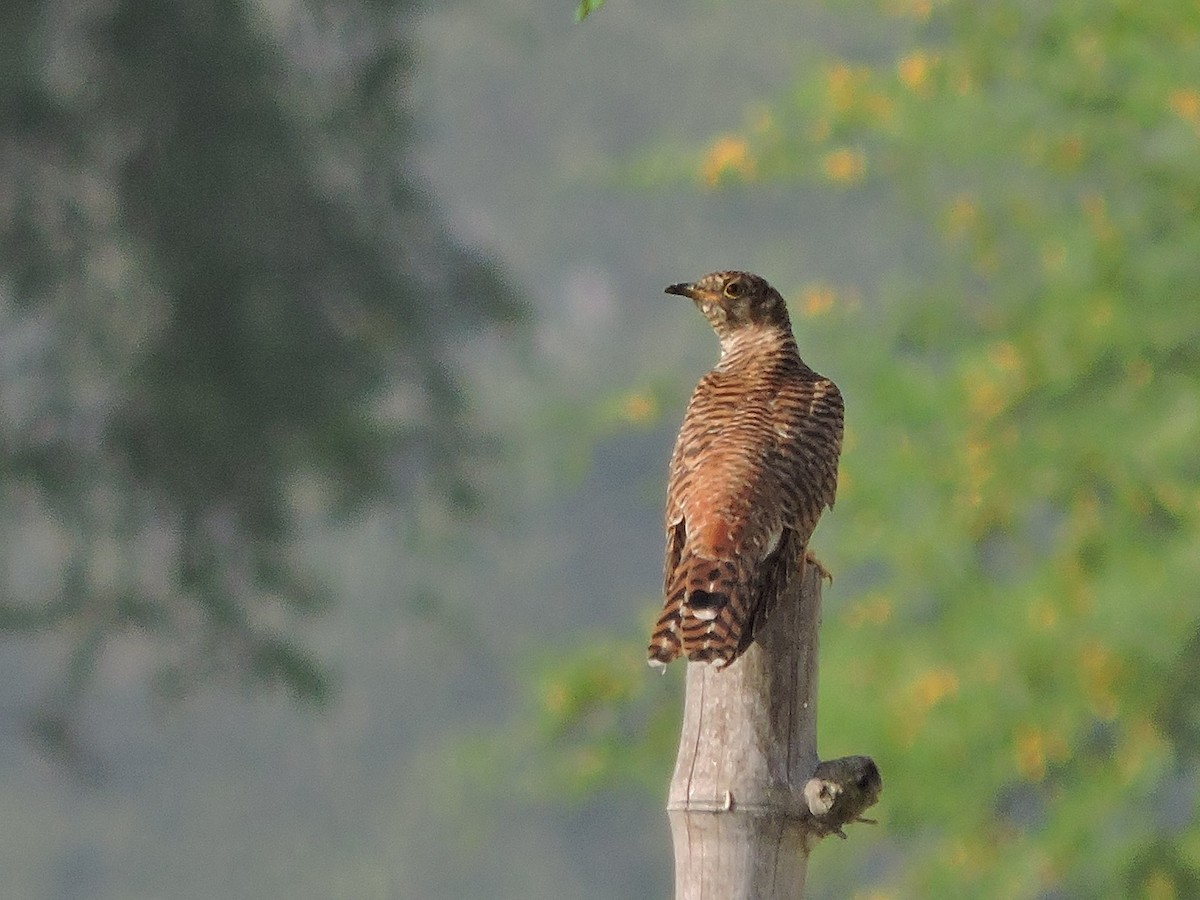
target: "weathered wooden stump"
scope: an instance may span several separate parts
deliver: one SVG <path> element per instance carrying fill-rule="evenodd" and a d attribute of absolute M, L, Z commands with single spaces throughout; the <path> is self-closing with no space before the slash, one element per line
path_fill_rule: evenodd
<path fill-rule="evenodd" d="M 816 701 L 821 578 L 815 566 L 808 566 L 804 580 L 784 598 L 753 645 L 734 663 L 723 670 L 699 663 L 688 663 L 682 735 L 667 806 L 674 842 L 676 900 L 794 900 L 802 896 L 809 852 L 818 839 L 833 833 L 845 837 L 842 826 L 859 819 L 863 811 L 876 802 L 883 783 L 872 759 L 858 755 L 819 763 L 816 747 Z"/>

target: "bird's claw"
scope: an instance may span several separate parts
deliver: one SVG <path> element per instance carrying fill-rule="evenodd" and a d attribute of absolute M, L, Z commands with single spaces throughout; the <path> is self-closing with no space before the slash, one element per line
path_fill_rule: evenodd
<path fill-rule="evenodd" d="M 818 573 L 821 579 L 831 584 L 833 580 L 832 574 L 820 562 L 810 550 L 805 550 L 805 563 L 814 567 Z"/>

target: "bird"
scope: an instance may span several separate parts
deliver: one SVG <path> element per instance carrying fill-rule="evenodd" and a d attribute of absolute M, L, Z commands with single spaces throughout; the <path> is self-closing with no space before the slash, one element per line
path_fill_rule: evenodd
<path fill-rule="evenodd" d="M 718 335 L 721 350 L 718 364 L 701 378 L 691 396 L 670 460 L 665 516 L 664 605 L 647 647 L 650 666 L 664 666 L 680 656 L 722 668 L 735 661 L 751 644 L 781 596 L 810 563 L 828 577 L 808 547 L 820 515 L 835 502 L 844 424 L 843 397 L 834 382 L 811 369 L 800 357 L 783 296 L 762 277 L 743 271 L 718 271 L 691 283 L 670 284 L 664 292 L 690 298 Z"/>

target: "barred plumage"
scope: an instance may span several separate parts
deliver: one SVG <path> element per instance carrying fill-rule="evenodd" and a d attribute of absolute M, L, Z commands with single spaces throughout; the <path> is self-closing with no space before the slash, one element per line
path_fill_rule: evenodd
<path fill-rule="evenodd" d="M 843 428 L 843 401 L 835 384 L 807 367 L 799 356 L 783 297 L 762 278 L 744 272 L 716 272 L 695 283 L 670 285 L 666 292 L 691 297 L 721 338 L 721 357 L 717 366 L 703 377 L 693 393 L 671 459 L 666 514 L 665 603 L 648 648 L 651 665 L 664 665 L 679 656 L 726 666 L 749 646 L 779 597 L 804 568 L 811 535 L 823 510 L 834 505 Z"/>

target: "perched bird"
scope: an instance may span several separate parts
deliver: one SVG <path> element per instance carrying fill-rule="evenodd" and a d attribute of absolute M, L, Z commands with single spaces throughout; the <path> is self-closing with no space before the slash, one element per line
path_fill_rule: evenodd
<path fill-rule="evenodd" d="M 649 664 L 662 666 L 679 656 L 724 667 L 746 650 L 788 585 L 803 575 L 806 562 L 820 566 L 808 552 L 809 539 L 823 510 L 834 505 L 843 429 L 843 400 L 835 383 L 811 370 L 799 356 L 783 296 L 762 278 L 742 271 L 713 272 L 696 282 L 670 285 L 665 292 L 691 298 L 721 339 L 719 364 L 702 378 L 693 393 L 671 458 L 666 509 L 665 603 L 648 647 Z"/>

